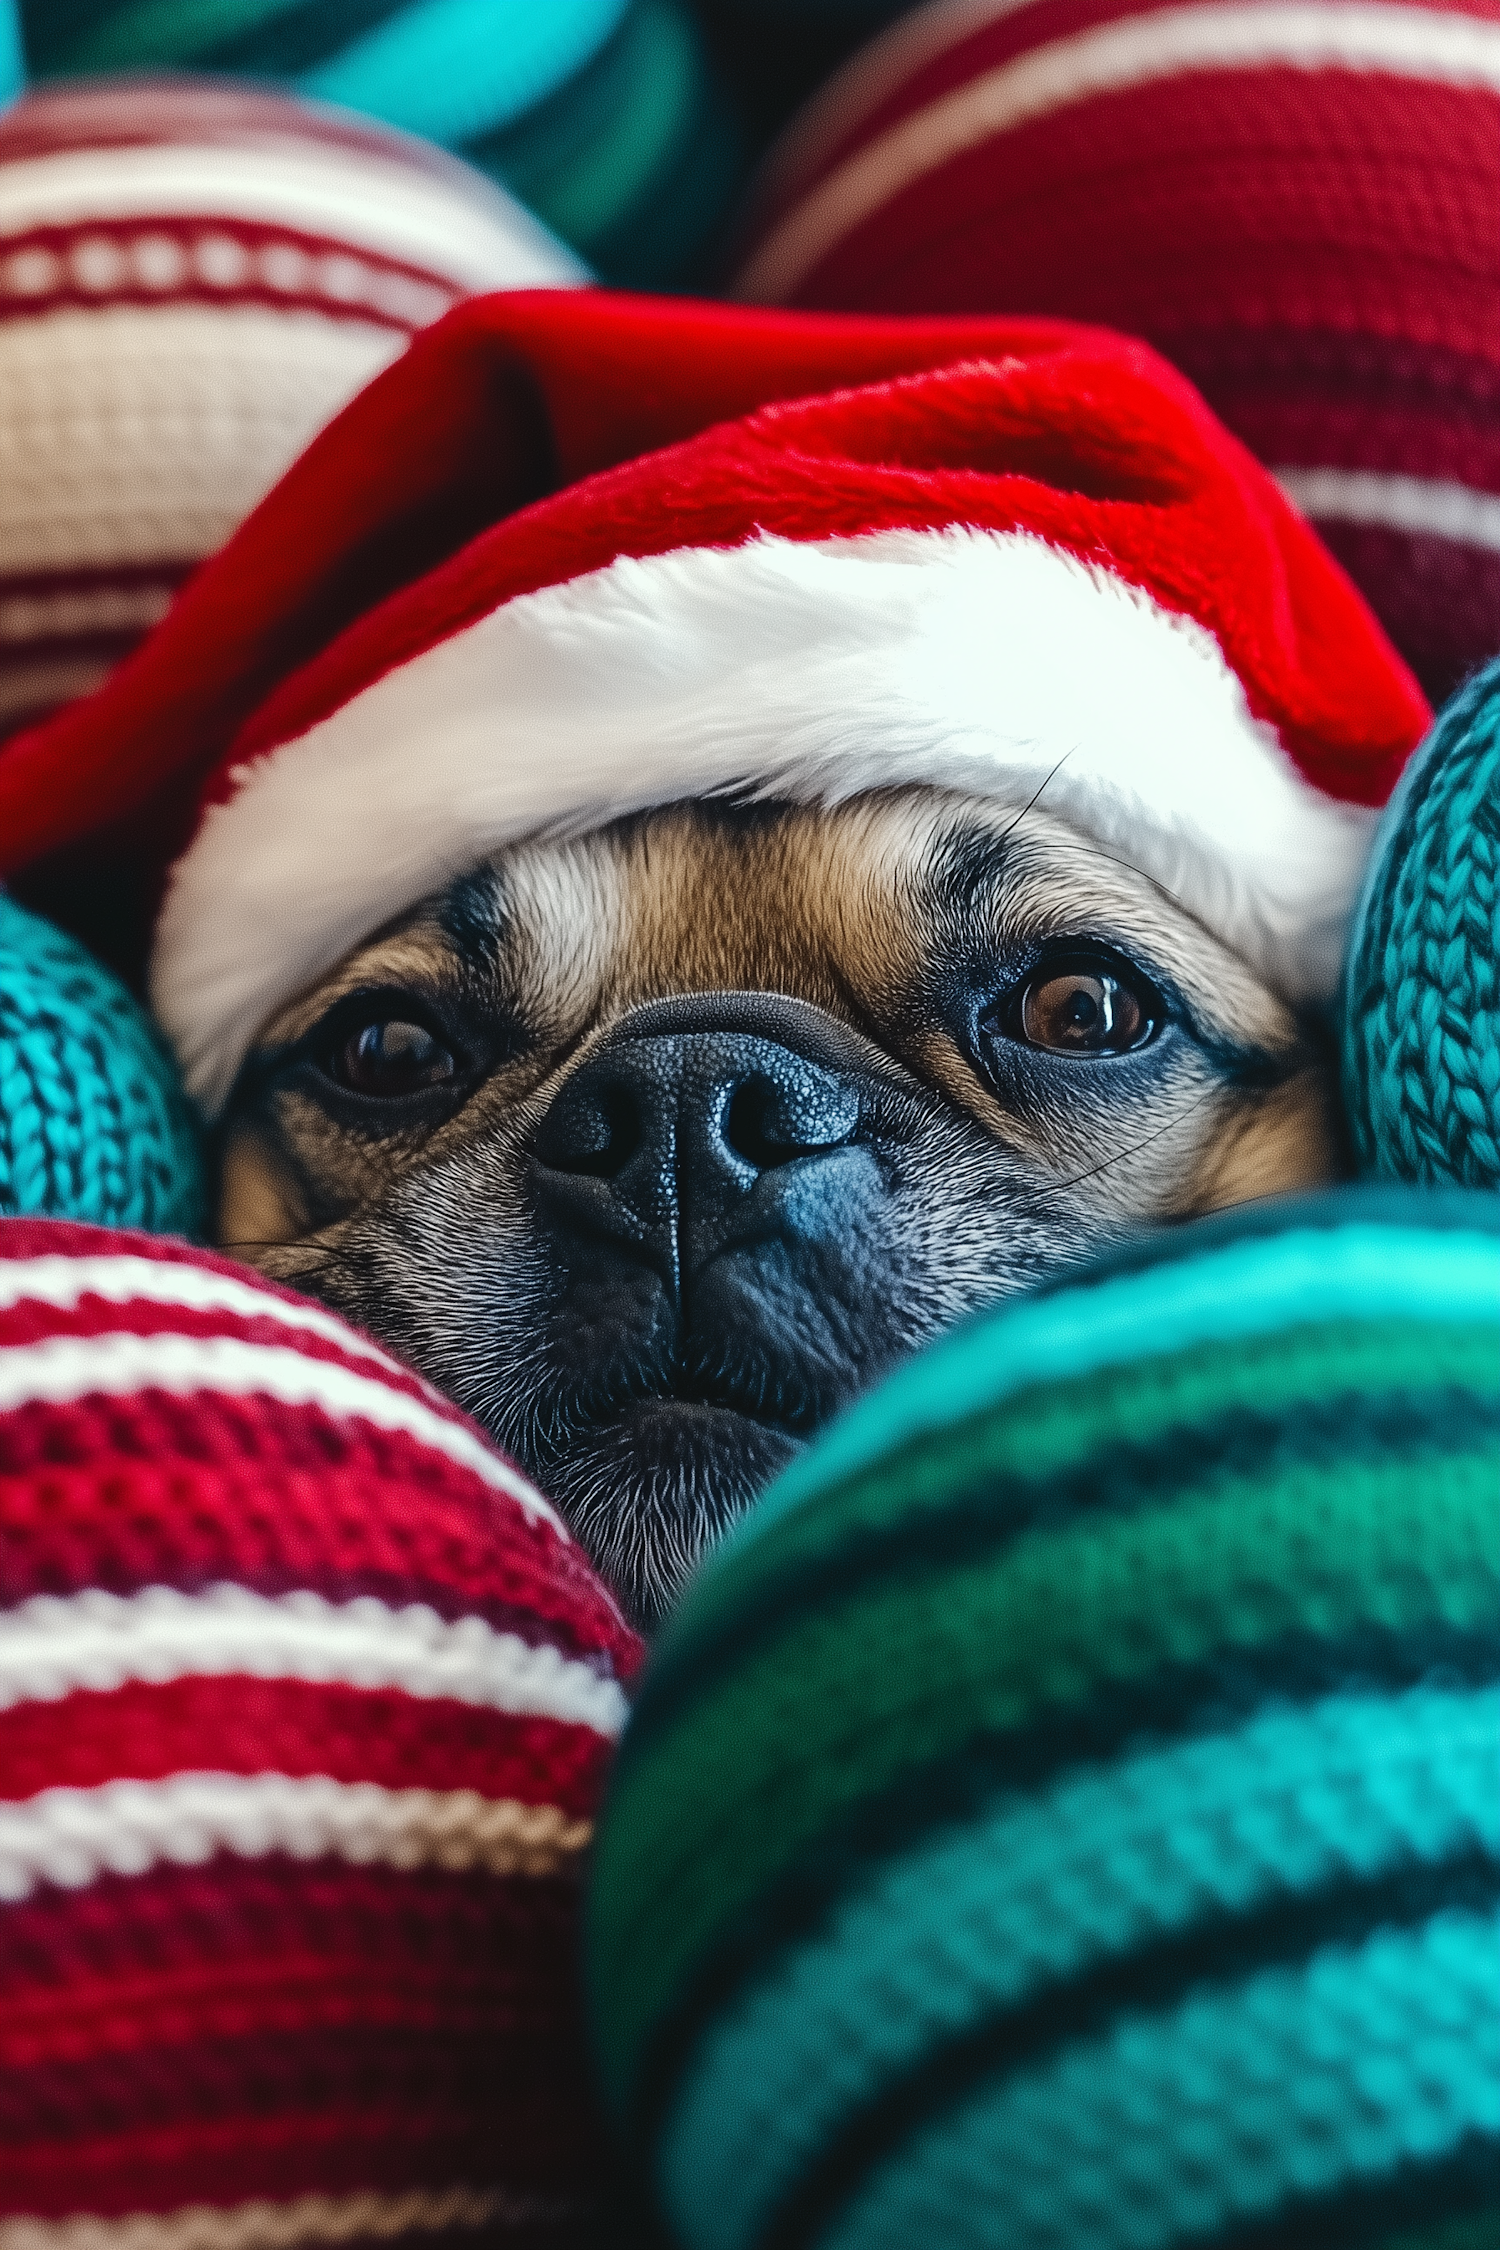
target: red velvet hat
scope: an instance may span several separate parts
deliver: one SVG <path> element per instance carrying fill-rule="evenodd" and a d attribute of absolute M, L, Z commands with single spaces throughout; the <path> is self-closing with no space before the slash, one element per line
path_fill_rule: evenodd
<path fill-rule="evenodd" d="M 261 1023 L 371 931 L 489 851 L 542 830 L 585 829 L 640 808 L 721 793 L 829 803 L 872 789 L 927 783 L 1020 809 L 1043 792 L 1049 810 L 1146 870 L 1290 995 L 1330 992 L 1374 814 L 1428 717 L 1421 693 L 1316 537 L 1183 380 L 1139 344 L 1053 322 L 856 320 L 560 292 L 480 300 L 440 322 L 326 431 L 107 690 L 0 756 L 0 868 L 54 908 L 132 858 L 165 885 L 150 937 L 150 993 L 200 1101 L 221 1104 Z"/>

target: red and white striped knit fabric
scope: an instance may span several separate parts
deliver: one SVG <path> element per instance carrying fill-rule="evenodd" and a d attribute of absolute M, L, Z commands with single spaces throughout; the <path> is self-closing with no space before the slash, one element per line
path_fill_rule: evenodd
<path fill-rule="evenodd" d="M 0 1237 L 0 2250 L 264 2250 L 424 2238 L 462 2227 L 508 2245 L 573 2239 L 597 2182 L 598 2149 L 574 1989 L 575 1875 L 638 1646 L 548 1505 L 475 1429 L 407 1371 L 331 1315 L 217 1258 L 163 1240 L 44 1222 L 1 1221 Z"/>
<path fill-rule="evenodd" d="M 340 112 L 211 81 L 107 81 L 31 92 L 0 121 L 0 735 L 91 688 L 161 615 L 185 573 L 218 547 L 322 424 L 430 322 L 471 291 L 577 282 L 583 270 L 526 212 L 468 167 L 415 140 Z"/>
<path fill-rule="evenodd" d="M 771 158 L 752 206 L 737 294 L 759 302 L 890 312 L 1008 311 L 1100 321 L 1147 338 L 1186 372 L 1313 519 L 1434 696 L 1500 645 L 1500 12 L 1498 1 L 1196 0 L 1151 8 L 1130 0 L 933 0 L 872 45 L 817 96 Z"/>

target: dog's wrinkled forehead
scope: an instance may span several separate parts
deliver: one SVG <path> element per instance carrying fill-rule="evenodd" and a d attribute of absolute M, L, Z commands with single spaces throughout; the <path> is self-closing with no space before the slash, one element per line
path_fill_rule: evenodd
<path fill-rule="evenodd" d="M 381 986 L 483 986 L 474 996 L 513 1015 L 543 1040 L 569 1040 L 643 1002 L 685 992 L 765 988 L 802 998 L 862 1027 L 906 1007 L 914 991 L 985 929 L 1002 952 L 1082 931 L 1116 944 L 1184 994 L 1208 1033 L 1236 1043 L 1276 1043 L 1287 1035 L 1291 1014 L 1244 962 L 1152 880 L 1040 809 L 1016 814 L 924 789 L 868 797 L 831 810 L 698 802 L 669 808 L 578 837 L 533 840 L 497 854 L 354 951 L 329 978 L 281 1012 L 263 1032 L 261 1046 L 293 1043 L 346 994 Z"/>
<path fill-rule="evenodd" d="M 1020 815 L 917 790 L 821 808 L 693 803 L 634 817 L 588 835 L 513 845 L 385 928 L 267 1028 L 230 1105 L 220 1206 L 220 1240 L 369 1326 L 487 1426 L 553 1495 L 639 1617 L 660 1616 L 697 1557 L 825 1422 L 923 1341 L 971 1311 L 1135 1229 L 1324 1177 L 1337 1159 L 1329 1072 L 1313 1028 L 1159 884 L 1035 804 Z"/>

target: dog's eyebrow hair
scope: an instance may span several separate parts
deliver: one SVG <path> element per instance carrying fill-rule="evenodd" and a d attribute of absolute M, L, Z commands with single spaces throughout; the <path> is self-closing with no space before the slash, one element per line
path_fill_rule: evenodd
<path fill-rule="evenodd" d="M 481 973 L 491 970 L 510 938 L 510 919 L 501 878 L 493 867 L 482 867 L 455 878 L 437 900 L 435 920 L 452 945 L 464 970 Z"/>
<path fill-rule="evenodd" d="M 998 836 L 981 828 L 954 827 L 941 840 L 931 882 L 935 903 L 952 910 L 971 907 L 978 892 L 1001 881 L 1009 855 L 1006 835 Z"/>
<path fill-rule="evenodd" d="M 1004 873 L 1009 839 L 1024 822 L 1073 753 L 1071 749 L 1062 755 L 999 834 L 989 829 L 955 828 L 944 838 L 942 867 L 936 885 L 943 904 L 953 906 L 971 904 L 975 893 L 985 884 L 997 882 Z"/>

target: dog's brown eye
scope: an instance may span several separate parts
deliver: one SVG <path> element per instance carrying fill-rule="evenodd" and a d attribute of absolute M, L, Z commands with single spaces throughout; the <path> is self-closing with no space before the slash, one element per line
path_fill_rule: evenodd
<path fill-rule="evenodd" d="M 1028 1044 L 1061 1055 L 1088 1057 L 1124 1054 L 1143 1042 L 1153 1026 L 1145 996 L 1103 964 L 1087 963 L 1047 968 L 1033 976 L 1022 991 L 1019 1015 L 1021 1032 Z"/>
<path fill-rule="evenodd" d="M 352 1032 L 336 1054 L 333 1074 L 338 1082 L 355 1092 L 377 1098 L 397 1098 L 441 1083 L 454 1075 L 456 1066 L 453 1054 L 420 1025 L 402 1019 L 369 1023 Z"/>

